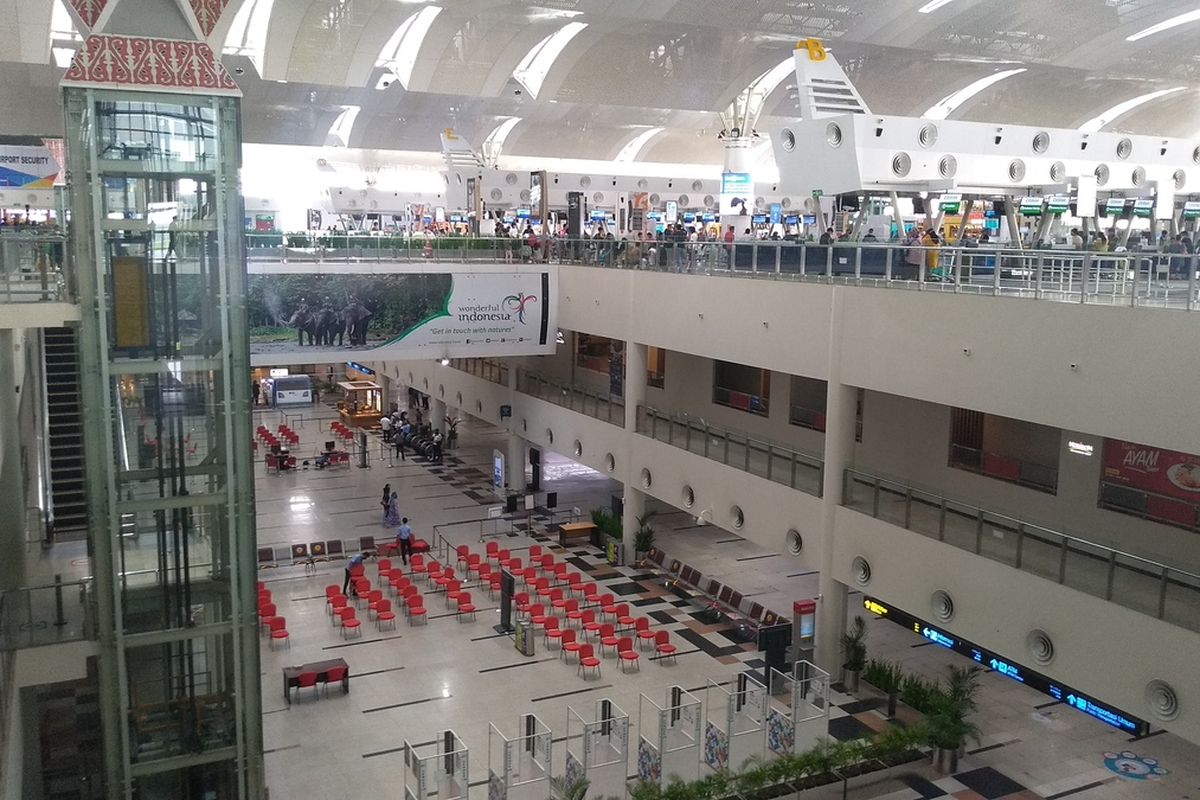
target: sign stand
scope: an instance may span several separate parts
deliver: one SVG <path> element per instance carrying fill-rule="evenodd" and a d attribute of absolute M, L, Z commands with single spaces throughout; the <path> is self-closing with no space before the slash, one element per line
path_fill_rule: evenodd
<path fill-rule="evenodd" d="M 667 688 L 665 707 L 659 705 L 644 694 L 639 695 L 639 708 L 638 777 L 642 781 L 666 787 L 668 779 L 677 776 L 684 781 L 696 780 L 699 775 L 699 764 L 702 705 L 700 700 L 679 685 Z"/>
<path fill-rule="evenodd" d="M 488 772 L 488 800 L 543 800 L 550 795 L 549 779 L 551 759 L 552 737 L 551 730 L 535 715 L 531 713 L 520 716 L 518 736 L 509 739 L 493 723 L 489 723 Z"/>
<path fill-rule="evenodd" d="M 792 676 L 771 668 L 769 677 L 770 695 L 768 700 L 766 745 L 768 757 L 802 752 L 812 747 L 828 735 L 829 699 L 829 675 L 810 662 L 800 661 L 795 664 Z"/>
<path fill-rule="evenodd" d="M 596 700 L 590 721 L 572 707 L 568 707 L 567 746 L 564 778 L 568 788 L 585 779 L 589 782 L 589 795 L 600 797 L 624 797 L 626 789 L 628 750 L 629 716 L 608 699 Z"/>
<path fill-rule="evenodd" d="M 749 673 L 743 672 L 735 676 L 731 682 L 733 691 L 709 678 L 706 693 L 707 716 L 704 734 L 704 762 L 715 771 L 738 769 L 749 758 L 762 756 L 764 751 L 768 693 L 765 685 L 752 677 Z"/>
<path fill-rule="evenodd" d="M 404 740 L 404 795 L 406 800 L 430 800 L 435 797 L 439 800 L 467 800 L 469 792 L 469 774 L 468 749 L 459 737 L 451 729 L 440 733 L 432 744 L 414 745 Z"/>

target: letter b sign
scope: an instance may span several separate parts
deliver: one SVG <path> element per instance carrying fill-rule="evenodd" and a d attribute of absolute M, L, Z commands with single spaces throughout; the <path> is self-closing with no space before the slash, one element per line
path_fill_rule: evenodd
<path fill-rule="evenodd" d="M 817 62 L 825 60 L 826 56 L 826 51 L 820 40 L 811 38 L 799 41 L 795 49 L 806 49 L 811 61 Z"/>

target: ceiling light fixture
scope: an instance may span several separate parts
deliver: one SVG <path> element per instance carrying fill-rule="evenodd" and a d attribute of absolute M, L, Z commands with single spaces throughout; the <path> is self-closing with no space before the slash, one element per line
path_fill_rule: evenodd
<path fill-rule="evenodd" d="M 1126 41 L 1133 42 L 1149 37 L 1185 24 L 1200 21 L 1200 8 L 1176 16 L 1146 28 L 1126 37 Z"/>
<path fill-rule="evenodd" d="M 1108 125 L 1114 122 L 1120 117 L 1145 104 L 1161 98 L 1185 90 L 1184 85 L 1168 89 L 1160 90 L 1140 95 L 1113 106 L 1079 126 L 1079 130 L 1085 132 L 1098 132 Z"/>
<path fill-rule="evenodd" d="M 997 72 L 975 81 L 963 88 L 943 98 L 927 110 L 921 116 L 927 119 L 938 120 L 945 120 L 963 104 L 989 87 L 1012 76 L 1026 72 L 1024 67 Z"/>
<path fill-rule="evenodd" d="M 927 14 L 931 13 L 954 1 L 952 0 L 931 0 L 918 9 L 918 13 Z"/>

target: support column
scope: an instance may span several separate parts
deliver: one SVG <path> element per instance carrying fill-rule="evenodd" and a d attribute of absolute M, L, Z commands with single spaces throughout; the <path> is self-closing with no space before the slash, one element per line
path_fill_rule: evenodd
<path fill-rule="evenodd" d="M 0 434 L 0 492 L 9 499 L 12 516 L 7 517 L 10 524 L 5 526 L 6 534 L 0 542 L 11 553 L 24 552 L 25 497 L 20 455 L 20 437 L 16 432 L 22 419 L 19 413 L 20 397 L 34 390 L 25 379 L 24 370 L 19 374 L 14 352 L 16 346 L 22 345 L 23 331 L 0 330 L 0 385 L 4 385 L 4 391 L 0 391 L 0 423 L 5 429 Z M 0 566 L 0 587 L 15 588 L 24 585 L 24 559 L 19 557 L 5 558 Z M 19 385 L 21 395 L 12 389 Z"/>
<path fill-rule="evenodd" d="M 1016 249 L 1022 249 L 1022 240 L 1016 212 L 1016 205 L 1017 201 L 1015 197 L 1010 195 L 1005 197 L 1005 211 L 1007 224 L 1012 247 Z"/>
<path fill-rule="evenodd" d="M 431 396 L 430 405 L 430 416 L 429 421 L 435 430 L 441 430 L 444 436 L 447 431 L 447 426 L 445 420 L 447 413 L 447 407 L 445 401 L 435 398 Z"/>
<path fill-rule="evenodd" d="M 840 641 L 846 625 L 847 586 L 834 579 L 836 514 L 842 499 L 843 475 L 852 458 L 855 436 L 857 390 L 840 382 L 841 342 L 844 288 L 834 288 L 832 302 L 823 479 L 818 615 L 816 633 L 816 658 L 818 666 L 833 675 L 839 675 L 842 663 Z"/>
<path fill-rule="evenodd" d="M 647 384 L 647 345 L 626 340 L 624 365 L 625 439 L 627 445 L 624 460 L 624 473 L 627 479 L 624 485 L 624 499 L 622 521 L 624 563 L 632 563 L 635 557 L 633 534 L 637 528 L 636 518 L 645 512 L 646 494 L 632 485 L 637 473 L 632 462 L 632 441 L 636 432 L 639 407 L 644 404 Z"/>
<path fill-rule="evenodd" d="M 526 484 L 525 475 L 525 470 L 528 454 L 528 444 L 524 438 L 514 433 L 510 433 L 508 441 L 508 448 L 506 456 L 506 481 L 510 491 L 519 492 L 524 492 Z"/>

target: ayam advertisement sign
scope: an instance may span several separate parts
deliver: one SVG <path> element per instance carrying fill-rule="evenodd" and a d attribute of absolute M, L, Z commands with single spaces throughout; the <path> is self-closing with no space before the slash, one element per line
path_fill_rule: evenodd
<path fill-rule="evenodd" d="M 1176 498 L 1192 503 L 1200 503 L 1200 457 L 1193 455 L 1117 440 L 1106 439 L 1104 447 L 1104 477 L 1107 482 L 1116 483 L 1155 494 Z"/>

